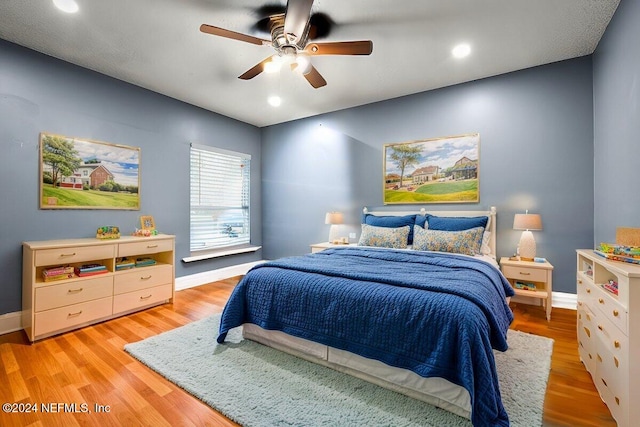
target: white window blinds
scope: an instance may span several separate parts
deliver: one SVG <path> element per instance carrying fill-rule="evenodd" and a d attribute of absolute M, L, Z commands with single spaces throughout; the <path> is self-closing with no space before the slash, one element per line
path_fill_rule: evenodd
<path fill-rule="evenodd" d="M 250 243 L 250 155 L 204 146 L 192 144 L 190 154 L 190 248 L 192 252 L 222 248 Z"/>

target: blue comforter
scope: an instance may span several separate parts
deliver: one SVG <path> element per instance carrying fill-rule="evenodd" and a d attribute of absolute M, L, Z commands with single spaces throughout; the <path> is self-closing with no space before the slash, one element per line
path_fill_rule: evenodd
<path fill-rule="evenodd" d="M 424 377 L 441 377 L 467 389 L 471 395 L 472 421 L 475 426 L 509 425 L 508 417 L 502 404 L 492 348 L 503 351 L 507 349 L 506 333 L 513 317 L 504 297 L 513 295 L 513 289 L 496 268 L 481 260 L 452 254 L 345 247 L 325 250 L 317 253 L 282 259 L 255 266 L 240 282 L 234 290 L 223 312 L 218 339 L 221 344 L 230 329 L 246 323 L 253 323 L 265 329 L 280 331 L 378 360 L 392 366 L 409 369 Z"/>

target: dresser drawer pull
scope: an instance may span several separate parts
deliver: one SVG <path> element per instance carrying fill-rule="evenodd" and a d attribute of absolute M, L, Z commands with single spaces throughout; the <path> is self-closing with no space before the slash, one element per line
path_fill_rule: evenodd
<path fill-rule="evenodd" d="M 147 295 L 149 296 L 143 296 L 145 297 L 141 296 L 140 299 L 140 300 L 144 300 L 148 299 L 152 297 L 152 294 Z"/>
<path fill-rule="evenodd" d="M 600 362 L 602 362 L 602 358 L 598 353 L 597 355 L 597 360 Z"/>
<path fill-rule="evenodd" d="M 141 276 L 140 279 L 143 280 L 147 280 L 151 278 L 153 276 L 151 275 L 147 276 Z"/>
<path fill-rule="evenodd" d="M 68 317 L 76 317 L 82 314 L 82 310 L 79 311 L 75 313 L 68 313 Z"/>
<path fill-rule="evenodd" d="M 83 288 L 78 288 L 80 289 L 69 289 L 68 292 L 69 294 L 78 293 L 82 292 L 83 290 Z"/>
<path fill-rule="evenodd" d="M 156 244 L 154 245 L 147 245 L 148 250 L 149 249 L 153 248 L 157 248 L 159 246 Z"/>
<path fill-rule="evenodd" d="M 75 251 L 74 253 L 66 254 L 62 253 L 64 254 L 60 254 L 60 256 L 61 258 L 66 257 L 71 257 L 76 255 Z"/>
<path fill-rule="evenodd" d="M 616 348 L 620 348 L 620 342 L 616 340 L 614 342 L 614 347 Z"/>
<path fill-rule="evenodd" d="M 620 399 L 617 397 L 615 397 L 616 404 L 619 405 L 620 405 Z"/>
<path fill-rule="evenodd" d="M 619 314 L 618 310 L 613 310 L 613 316 L 618 317 L 619 315 Z"/>
<path fill-rule="evenodd" d="M 579 305 L 581 307 L 583 304 L 580 300 L 578 303 L 578 307 Z"/>
<path fill-rule="evenodd" d="M 591 321 L 591 318 L 589 314 L 586 314 L 587 320 L 590 321 Z"/>
<path fill-rule="evenodd" d="M 599 300 L 598 300 L 600 304 L 604 304 L 604 302 L 603 298 L 599 298 Z"/>
<path fill-rule="evenodd" d="M 591 289 L 587 289 L 587 291 L 586 289 L 587 293 L 591 293 Z"/>
<path fill-rule="evenodd" d="M 578 282 L 578 284 L 582 284 L 583 283 L 581 279 L 579 279 Z"/>
<path fill-rule="evenodd" d="M 614 361 L 616 368 L 619 367 L 619 360 L 615 357 L 614 356 Z"/>
<path fill-rule="evenodd" d="M 602 383 L 606 386 L 608 387 L 608 385 L 605 380 L 601 378 Z"/>
<path fill-rule="evenodd" d="M 590 352 L 589 354 L 588 354 L 590 359 L 594 359 L 593 358 L 591 354 Z"/>
<path fill-rule="evenodd" d="M 591 334 L 589 329 L 585 327 L 584 328 L 585 331 L 588 336 L 589 338 Z"/>
<path fill-rule="evenodd" d="M 597 326 L 599 330 L 603 331 L 603 327 L 600 325 Z"/>

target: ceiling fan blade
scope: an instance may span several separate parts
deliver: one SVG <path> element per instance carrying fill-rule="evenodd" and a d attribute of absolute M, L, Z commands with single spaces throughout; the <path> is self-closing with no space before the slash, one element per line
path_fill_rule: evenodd
<path fill-rule="evenodd" d="M 368 40 L 366 41 L 355 41 L 337 42 L 315 43 L 311 43 L 303 50 L 310 55 L 371 55 L 373 48 L 373 42 Z"/>
<path fill-rule="evenodd" d="M 308 73 L 303 74 L 306 80 L 316 89 L 325 86 L 327 82 L 312 64 Z"/>
<path fill-rule="evenodd" d="M 253 67 L 245 72 L 245 73 L 238 77 L 239 79 L 248 80 L 253 78 L 264 71 L 265 65 L 266 64 L 272 61 L 272 56 L 270 56 L 259 63 L 257 64 Z"/>
<path fill-rule="evenodd" d="M 285 16 L 284 33 L 286 34 L 288 41 L 297 45 L 301 48 L 304 47 L 304 42 L 306 41 L 313 0 L 288 0 Z"/>
<path fill-rule="evenodd" d="M 241 41 L 257 45 L 271 45 L 271 41 L 240 33 L 206 24 L 202 24 L 200 27 L 200 31 L 205 33 Z"/>

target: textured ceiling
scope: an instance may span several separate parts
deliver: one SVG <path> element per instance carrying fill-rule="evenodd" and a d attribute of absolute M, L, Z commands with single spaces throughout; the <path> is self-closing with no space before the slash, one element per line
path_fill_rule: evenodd
<path fill-rule="evenodd" d="M 259 6 L 287 3 L 283 1 L 260 2 L 245 0 L 76 0 L 80 8 L 77 14 L 65 14 L 56 9 L 50 0 L 0 0 L 0 38 L 174 98 L 260 127 L 402 96 L 593 53 L 620 0 L 316 0 L 311 11 L 327 14 L 334 23 L 328 36 L 317 41 L 373 40 L 373 53 L 369 56 L 325 56 L 313 58 L 313 64 L 328 82 L 327 86 L 314 90 L 302 76 L 287 69 L 275 74 L 261 74 L 249 81 L 239 80 L 238 76 L 274 52 L 270 46 L 259 46 L 201 33 L 198 28 L 204 23 L 263 38 L 270 36 L 255 29 Z M 460 42 L 470 43 L 472 54 L 462 60 L 452 58 L 451 49 Z M 276 93 L 284 99 L 280 108 L 269 107 L 266 97 Z"/>

